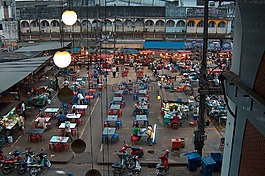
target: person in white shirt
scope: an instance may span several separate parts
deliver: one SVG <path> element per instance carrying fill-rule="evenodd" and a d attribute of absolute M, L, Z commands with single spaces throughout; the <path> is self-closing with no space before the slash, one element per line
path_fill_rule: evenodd
<path fill-rule="evenodd" d="M 77 97 L 79 100 L 81 105 L 85 104 L 84 103 L 84 97 L 80 91 L 77 95 Z"/>
<path fill-rule="evenodd" d="M 71 142 L 73 141 L 72 133 L 71 135 L 70 121 L 65 121 L 65 135 L 67 138 L 68 136 Z"/>
<path fill-rule="evenodd" d="M 66 87 L 70 86 L 69 85 L 69 82 L 66 78 L 63 82 L 63 86 Z"/>
<path fill-rule="evenodd" d="M 112 67 L 113 78 L 117 77 L 116 76 L 116 74 L 117 70 L 115 66 Z"/>
<path fill-rule="evenodd" d="M 24 101 L 22 99 L 20 107 L 22 116 L 23 116 L 26 121 L 26 106 Z"/>

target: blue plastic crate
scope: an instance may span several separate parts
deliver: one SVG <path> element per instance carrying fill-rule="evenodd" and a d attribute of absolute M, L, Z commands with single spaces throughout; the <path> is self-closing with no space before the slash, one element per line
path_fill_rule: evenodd
<path fill-rule="evenodd" d="M 216 162 L 216 167 L 215 165 L 214 171 L 217 172 L 221 171 L 222 163 L 222 161 L 223 157 L 221 153 L 211 153 L 211 155 L 210 155 L 215 162 Z"/>

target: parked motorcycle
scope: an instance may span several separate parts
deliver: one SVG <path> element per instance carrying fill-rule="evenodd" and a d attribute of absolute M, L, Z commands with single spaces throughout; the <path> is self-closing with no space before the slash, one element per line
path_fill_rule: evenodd
<path fill-rule="evenodd" d="M 119 150 L 120 153 L 124 153 L 128 148 L 131 148 L 131 152 L 130 154 L 131 156 L 135 156 L 135 155 L 139 157 L 137 158 L 141 158 L 144 154 L 143 148 L 141 147 L 132 147 L 128 145 L 125 141 L 123 141 L 124 143 L 123 147 Z"/>
<path fill-rule="evenodd" d="M 2 170 L 3 174 L 7 175 L 8 174 L 14 169 L 15 169 L 17 161 L 18 162 L 19 162 L 21 158 L 20 157 L 21 152 L 19 150 L 15 150 L 12 154 L 10 151 L 9 156 L 10 154 L 10 158 L 5 158 L 7 159 L 2 160 Z"/>
<path fill-rule="evenodd" d="M 35 156 L 39 158 L 38 163 L 33 163 L 28 165 L 29 169 L 29 175 L 32 176 L 37 176 L 39 173 L 40 172 L 45 168 L 48 167 L 46 168 L 50 168 L 52 165 L 50 161 L 47 157 L 47 153 L 44 153 L 42 148 L 42 151 L 37 155 Z"/>
<path fill-rule="evenodd" d="M 159 157 L 160 161 L 161 162 L 157 164 L 156 167 L 156 175 L 158 176 L 162 176 L 169 170 L 168 159 L 170 150 L 169 152 L 169 150 L 165 150 L 165 153 L 160 155 Z"/>
<path fill-rule="evenodd" d="M 130 164 L 131 163 L 129 167 L 128 165 L 128 172 L 129 176 L 137 176 L 139 175 L 141 171 L 141 167 L 140 163 L 138 159 L 138 156 L 137 155 L 133 155 L 130 159 L 131 160 Z"/>
<path fill-rule="evenodd" d="M 130 166 L 129 159 L 129 157 L 127 153 L 125 152 L 123 153 L 119 153 L 117 154 L 120 159 L 120 161 L 111 165 L 113 169 L 113 172 L 114 176 L 120 176 L 121 173 L 123 173 L 125 168 L 129 166 Z"/>

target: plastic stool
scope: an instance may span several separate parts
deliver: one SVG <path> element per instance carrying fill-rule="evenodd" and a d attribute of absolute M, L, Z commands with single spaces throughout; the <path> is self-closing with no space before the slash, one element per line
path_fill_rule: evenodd
<path fill-rule="evenodd" d="M 40 142 L 45 141 L 45 138 L 43 132 L 42 134 L 38 134 L 38 137 Z"/>
<path fill-rule="evenodd" d="M 80 126 L 82 125 L 82 119 L 79 118 L 77 121 L 79 127 Z"/>
<path fill-rule="evenodd" d="M 63 144 L 64 150 L 68 151 L 69 150 L 69 146 L 68 142 L 67 142 Z"/>
<path fill-rule="evenodd" d="M 107 142 L 108 142 L 108 136 L 106 134 L 102 134 L 102 143 Z"/>
<path fill-rule="evenodd" d="M 121 120 L 117 120 L 116 123 L 116 127 L 117 129 L 122 128 L 122 124 Z"/>
<path fill-rule="evenodd" d="M 71 132 L 73 136 L 76 136 L 77 132 L 77 129 L 72 129 Z"/>
<path fill-rule="evenodd" d="M 139 122 L 136 120 L 134 120 L 133 123 L 133 128 L 135 125 L 139 125 Z"/>
<path fill-rule="evenodd" d="M 112 138 L 111 139 L 112 142 L 117 143 L 119 140 L 119 134 L 113 134 Z"/>
<path fill-rule="evenodd" d="M 110 122 L 106 120 L 104 122 L 104 127 L 110 127 Z"/>

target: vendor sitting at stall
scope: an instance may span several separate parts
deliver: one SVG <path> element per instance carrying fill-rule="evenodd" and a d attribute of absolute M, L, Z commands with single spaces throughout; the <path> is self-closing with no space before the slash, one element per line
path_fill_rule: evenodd
<path fill-rule="evenodd" d="M 148 135 L 147 140 L 147 141 L 149 144 L 149 146 L 152 146 L 152 143 L 154 134 L 152 126 L 151 125 L 149 126 L 148 127 L 146 134 Z"/>
<path fill-rule="evenodd" d="M 61 110 L 57 116 L 58 122 L 57 123 L 58 127 L 60 124 L 65 122 L 66 118 L 67 118 L 65 114 L 64 115 L 62 111 Z"/>

